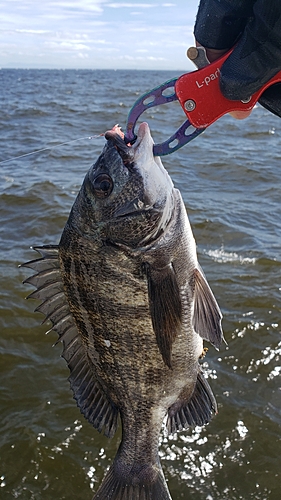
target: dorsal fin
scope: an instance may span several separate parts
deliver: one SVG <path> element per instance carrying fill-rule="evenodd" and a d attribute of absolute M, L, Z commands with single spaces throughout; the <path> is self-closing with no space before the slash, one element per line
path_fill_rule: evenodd
<path fill-rule="evenodd" d="M 148 280 L 148 291 L 151 317 L 153 327 L 156 337 L 156 341 L 165 363 L 170 368 L 172 368 L 171 358 L 172 350 L 172 345 L 181 326 L 182 309 L 181 306 L 180 293 L 172 263 L 161 269 L 157 270 L 147 263 L 144 263 L 143 268 Z"/>
<path fill-rule="evenodd" d="M 63 345 L 62 356 L 66 361 L 70 370 L 69 381 L 74 394 L 74 398 L 81 412 L 98 431 L 104 430 L 104 434 L 109 437 L 114 436 L 117 426 L 118 409 L 109 399 L 95 375 L 92 364 L 88 357 L 87 352 L 75 323 L 64 291 L 64 287 L 61 275 L 58 246 L 44 246 L 33 248 L 41 254 L 41 258 L 26 263 L 21 266 L 33 269 L 37 273 L 28 278 L 23 282 L 35 286 L 36 290 L 30 294 L 27 298 L 36 298 L 43 302 L 35 309 L 45 315 L 44 322 L 48 320 L 52 321 L 52 329 L 58 333 L 59 337 L 57 342 L 61 341 Z"/>
<path fill-rule="evenodd" d="M 194 298 L 193 326 L 195 330 L 203 339 L 207 340 L 218 349 L 219 349 L 221 343 L 224 339 L 221 325 L 222 315 L 220 309 L 203 273 L 200 269 L 195 269 L 193 278 Z"/>

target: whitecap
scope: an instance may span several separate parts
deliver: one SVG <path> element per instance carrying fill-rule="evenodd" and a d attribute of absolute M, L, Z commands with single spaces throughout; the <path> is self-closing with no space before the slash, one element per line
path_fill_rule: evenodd
<path fill-rule="evenodd" d="M 222 263 L 237 262 L 241 264 L 255 264 L 256 262 L 256 258 L 243 257 L 235 252 L 227 252 L 224 248 L 224 246 L 222 246 L 218 249 L 212 250 L 204 250 L 203 253 L 207 255 L 217 262 Z"/>

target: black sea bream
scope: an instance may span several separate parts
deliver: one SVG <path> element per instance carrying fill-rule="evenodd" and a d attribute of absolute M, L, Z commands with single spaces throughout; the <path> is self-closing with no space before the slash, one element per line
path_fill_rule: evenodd
<path fill-rule="evenodd" d="M 220 310 L 197 261 L 195 243 L 180 192 L 175 188 L 159 157 L 153 157 L 153 144 L 148 125 L 143 122 L 139 128 L 138 139 L 132 147 L 126 145 L 122 134 L 117 126 L 105 134 L 107 142 L 101 155 L 88 172 L 70 214 L 58 246 L 44 246 L 35 248 L 43 258 L 24 264 L 38 273 L 26 280 L 38 289 L 30 295 L 43 303 L 36 308 L 50 319 L 63 344 L 63 356 L 70 369 L 70 384 L 80 411 L 93 426 L 110 438 L 116 431 L 118 414 L 122 424 L 122 440 L 115 459 L 93 499 L 104 500 L 171 500 L 158 456 L 158 442 L 163 420 L 167 415 L 167 429 L 170 434 L 190 426 L 206 424 L 217 410 L 214 396 L 200 369 L 199 360 L 203 353 L 203 339 L 209 340 L 217 349 L 223 339 Z"/>

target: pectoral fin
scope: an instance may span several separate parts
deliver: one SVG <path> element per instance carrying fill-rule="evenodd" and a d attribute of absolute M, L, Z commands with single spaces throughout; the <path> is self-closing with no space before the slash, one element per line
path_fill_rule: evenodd
<path fill-rule="evenodd" d="M 183 390 L 177 401 L 169 408 L 168 413 L 167 427 L 169 434 L 186 429 L 190 426 L 195 426 L 197 425 L 202 426 L 208 423 L 211 419 L 213 413 L 217 413 L 217 406 L 215 398 L 209 385 L 202 372 L 199 372 L 194 390 L 191 396 L 189 394 L 189 387 Z"/>
<path fill-rule="evenodd" d="M 45 315 L 45 320 L 50 320 L 52 324 L 52 330 L 56 331 L 63 346 L 62 355 L 66 361 L 70 370 L 69 381 L 74 394 L 74 398 L 81 412 L 94 427 L 100 431 L 104 430 L 104 434 L 109 437 L 113 436 L 117 427 L 118 409 L 107 396 L 100 383 L 95 376 L 93 365 L 89 359 L 84 345 L 75 323 L 64 291 L 64 287 L 61 275 L 58 246 L 45 246 L 34 248 L 40 253 L 42 258 L 26 263 L 21 266 L 33 269 L 37 273 L 24 281 L 36 287 L 35 291 L 28 296 L 43 301 L 36 309 Z"/>
<path fill-rule="evenodd" d="M 197 269 L 194 272 L 193 284 L 194 288 L 194 302 L 193 325 L 196 332 L 204 339 L 210 341 L 218 350 L 221 343 L 224 339 L 221 325 L 222 315 L 215 298 L 201 270 Z"/>
<path fill-rule="evenodd" d="M 174 270 L 171 264 L 162 269 L 155 269 L 147 263 L 144 267 L 148 282 L 148 291 L 151 317 L 153 327 L 156 337 L 157 344 L 166 365 L 171 369 L 171 359 L 172 345 L 181 326 L 181 321 L 182 309 L 180 297 L 180 293 Z"/>

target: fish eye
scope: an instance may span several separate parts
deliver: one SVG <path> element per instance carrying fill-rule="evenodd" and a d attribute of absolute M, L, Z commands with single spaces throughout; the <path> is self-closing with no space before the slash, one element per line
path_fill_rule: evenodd
<path fill-rule="evenodd" d="M 94 194 L 99 198 L 104 198 L 108 197 L 111 193 L 113 189 L 113 181 L 111 177 L 107 174 L 100 174 L 93 180 L 92 185 L 94 190 Z"/>

